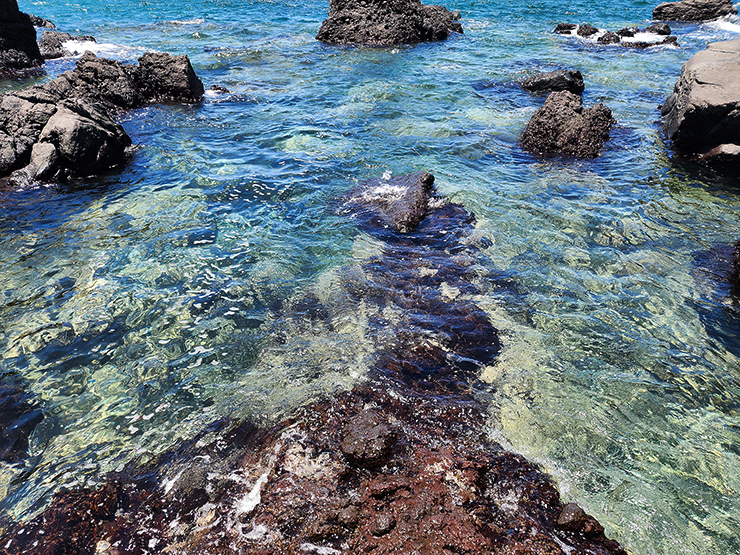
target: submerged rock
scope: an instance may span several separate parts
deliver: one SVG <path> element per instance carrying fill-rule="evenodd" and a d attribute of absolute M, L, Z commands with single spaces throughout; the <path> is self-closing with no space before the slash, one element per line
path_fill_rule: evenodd
<path fill-rule="evenodd" d="M 133 108 L 151 102 L 196 102 L 202 98 L 204 90 L 186 56 L 172 56 L 168 54 L 144 54 L 135 66 L 100 58 L 87 51 L 77 63 L 76 68 L 43 85 L 5 94 L 0 99 L 0 177 L 12 174 L 11 179 L 23 183 L 36 179 L 53 180 L 94 174 L 124 164 L 125 152 L 132 141 L 114 118 L 120 110 Z"/>
<path fill-rule="evenodd" d="M 730 41 L 711 43 L 706 50 L 699 52 L 686 62 L 672 93 L 662 107 L 664 133 L 672 142 L 675 149 L 682 154 L 706 154 L 707 160 L 716 155 L 735 152 L 734 145 L 740 145 L 740 38 Z"/>
<path fill-rule="evenodd" d="M 600 149 L 608 139 L 610 130 L 614 122 L 610 109 L 600 103 L 587 109 L 583 108 L 581 96 L 565 91 L 551 93 L 541 108 L 533 115 L 522 134 L 521 143 L 524 149 L 540 154 L 559 154 L 584 158 L 592 158 L 598 156 Z"/>
<path fill-rule="evenodd" d="M 6 383 L 3 377 L 4 383 L 0 383 L 0 460 L 9 463 L 19 463 L 26 454 L 29 436 L 34 429 L 44 418 L 36 400 L 19 385 L 11 383 Z"/>
<path fill-rule="evenodd" d="M 317 35 L 317 40 L 330 44 L 353 44 L 375 46 L 384 46 L 446 40 L 451 32 L 463 33 L 458 12 L 452 12 L 441 6 L 431 5 L 424 5 L 418 0 L 396 0 L 389 2 L 382 0 L 330 0 L 330 10 Z"/>
<path fill-rule="evenodd" d="M 716 19 L 726 15 L 737 14 L 737 10 L 734 6 L 732 0 L 682 0 L 677 2 L 664 2 L 657 6 L 653 11 L 653 19 L 661 21 L 676 21 L 693 22 L 708 21 Z"/>
<path fill-rule="evenodd" d="M 45 512 L 24 523 L 9 523 L 0 539 L 0 554 L 79 553 L 246 553 L 284 555 L 302 553 L 395 555 L 401 553 L 485 555 L 493 553 L 528 555 L 562 552 L 563 544 L 575 553 L 626 555 L 617 542 L 607 539 L 597 521 L 562 501 L 550 478 L 522 457 L 507 452 L 486 433 L 487 410 L 471 393 L 481 365 L 492 361 L 499 348 L 498 337 L 485 312 L 475 307 L 475 272 L 464 260 L 478 251 L 468 236 L 475 218 L 461 207 L 433 195 L 431 174 L 420 172 L 394 180 L 399 211 L 392 208 L 393 200 L 385 199 L 382 213 L 407 213 L 409 197 L 423 200 L 411 203 L 414 223 L 397 230 L 380 216 L 357 220 L 362 229 L 382 240 L 382 252 L 361 264 L 368 278 L 353 291 L 358 301 L 405 314 L 390 332 L 396 337 L 391 348 L 375 355 L 365 381 L 347 392 L 313 402 L 282 422 L 261 428 L 249 422 L 219 421 L 188 441 L 143 465 L 131 463 L 123 471 L 110 474 L 100 488 L 58 492 Z M 382 180 L 372 180 L 352 189 L 338 204 L 340 210 L 361 211 L 364 203 L 377 214 L 376 198 L 364 195 Z"/>
<path fill-rule="evenodd" d="M 0 74 L 42 66 L 43 62 L 36 40 L 36 32 L 29 16 L 19 11 L 16 0 L 0 0 L 0 42 Z"/>
<path fill-rule="evenodd" d="M 567 69 L 537 74 L 521 82 L 521 87 L 530 92 L 559 91 L 565 90 L 577 94 L 581 94 L 585 88 L 581 72 L 577 70 Z"/>

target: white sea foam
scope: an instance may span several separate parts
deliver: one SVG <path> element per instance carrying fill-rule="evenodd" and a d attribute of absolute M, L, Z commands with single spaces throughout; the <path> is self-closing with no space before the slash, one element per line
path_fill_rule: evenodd
<path fill-rule="evenodd" d="M 145 50 L 112 43 L 98 43 L 91 41 L 83 41 L 71 40 L 63 42 L 62 46 L 66 50 L 70 52 L 73 57 L 78 57 L 83 55 L 86 51 L 90 51 L 98 56 L 118 59 L 125 58 L 137 57 L 145 52 Z"/>
<path fill-rule="evenodd" d="M 200 25 L 204 23 L 206 19 L 200 18 L 192 18 L 194 19 L 180 20 L 176 20 L 164 21 L 163 23 L 171 25 L 184 25 L 182 26 L 191 25 Z"/>

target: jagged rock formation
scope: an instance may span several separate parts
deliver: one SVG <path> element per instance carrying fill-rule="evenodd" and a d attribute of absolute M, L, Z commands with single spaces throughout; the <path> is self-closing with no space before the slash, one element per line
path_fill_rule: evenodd
<path fill-rule="evenodd" d="M 729 41 L 711 43 L 706 50 L 699 52 L 685 63 L 672 93 L 662 107 L 664 133 L 679 153 L 691 155 L 705 155 L 705 159 L 711 159 L 710 151 L 724 158 L 736 152 L 740 143 L 740 38 Z"/>
<path fill-rule="evenodd" d="M 424 5 L 418 0 L 330 0 L 330 10 L 316 37 L 320 41 L 330 44 L 351 44 L 375 46 L 384 46 L 446 40 L 451 32 L 463 33 L 463 29 L 458 21 L 459 13 L 454 13 L 441 6 L 431 5 Z"/>
<path fill-rule="evenodd" d="M 29 16 L 19 11 L 16 0 L 0 0 L 0 44 L 0 74 L 42 66 L 43 62 L 36 40 L 36 32 Z"/>
<path fill-rule="evenodd" d="M 610 130 L 614 122 L 610 109 L 600 103 L 587 109 L 583 108 L 581 96 L 565 91 L 551 93 L 541 108 L 533 115 L 522 134 L 521 141 L 523 148 L 538 154 L 558 154 L 583 158 L 592 158 L 598 156 L 601 148 L 608 139 Z"/>
<path fill-rule="evenodd" d="M 125 159 L 125 150 L 132 142 L 121 126 L 115 122 L 115 116 L 121 110 L 161 101 L 195 102 L 202 98 L 204 90 L 187 57 L 148 52 L 140 58 L 138 66 L 125 65 L 115 61 L 99 58 L 89 51 L 78 62 L 74 71 L 68 72 L 42 86 L 34 86 L 22 91 L 8 93 L 0 97 L 0 177 L 11 175 L 11 179 L 22 183 L 31 180 L 52 180 L 74 175 L 90 175 L 121 165 Z"/>
<path fill-rule="evenodd" d="M 676 2 L 665 2 L 657 6 L 653 11 L 653 19 L 661 21 L 673 21 L 696 22 L 713 20 L 723 16 L 738 13 L 731 0 L 683 0 Z"/>

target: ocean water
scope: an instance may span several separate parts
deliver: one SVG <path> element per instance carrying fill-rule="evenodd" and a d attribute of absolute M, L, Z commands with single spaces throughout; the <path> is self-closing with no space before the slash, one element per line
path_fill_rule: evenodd
<path fill-rule="evenodd" d="M 465 34 L 442 43 L 391 48 L 328 47 L 313 40 L 329 4 L 315 1 L 37 1 L 19 0 L 21 10 L 53 20 L 61 31 L 96 36 L 98 43 L 69 46 L 130 62 L 149 49 L 188 55 L 204 84 L 226 86 L 230 94 L 209 92 L 200 106 L 151 106 L 126 114 L 122 123 L 137 147 L 125 169 L 85 180 L 81 186 L 52 186 L 0 193 L 0 374 L 35 395 L 46 416 L 32 434 L 26 463 L 0 466 L 0 518 L 25 518 L 41 510 L 59 487 L 95 486 L 105 472 L 160 451 L 225 414 L 271 420 L 323 393 L 349 387 L 364 376 L 374 349 L 362 309 L 336 317 L 331 326 L 304 313 L 296 301 L 308 293 L 331 305 L 337 275 L 377 250 L 377 245 L 337 212 L 333 200 L 362 179 L 426 170 L 434 174 L 439 191 L 477 216 L 476 233 L 491 242 L 480 262 L 481 285 L 492 272 L 503 272 L 518 284 L 518 295 L 477 297 L 503 335 L 501 359 L 482 373 L 492 436 L 541 465 L 556 478 L 565 501 L 575 500 L 604 524 L 607 532 L 634 554 L 740 554 L 740 311 L 723 281 L 729 246 L 740 238 L 740 181 L 679 163 L 660 137 L 658 107 L 672 90 L 683 62 L 710 42 L 740 37 L 740 19 L 732 16 L 711 24 L 673 24 L 680 48 L 663 46 L 637 51 L 552 34 L 557 22 L 586 22 L 605 29 L 648 25 L 654 4 L 646 2 L 463 0 L 446 6 L 461 11 Z M 515 83 L 535 72 L 565 67 L 580 68 L 586 83 L 584 103 L 605 102 L 618 122 L 600 158 L 584 161 L 536 158 L 517 147 L 518 134 L 544 99 L 524 93 Z M 0 82 L 0 93 L 46 79 L 75 66 L 73 57 L 47 62 L 45 78 Z"/>

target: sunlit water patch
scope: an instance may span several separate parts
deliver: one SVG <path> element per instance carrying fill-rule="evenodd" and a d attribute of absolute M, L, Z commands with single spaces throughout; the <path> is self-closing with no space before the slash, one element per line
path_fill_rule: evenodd
<path fill-rule="evenodd" d="M 1 192 L 0 371 L 19 383 L 40 403 L 45 416 L 32 435 L 26 464 L 2 467 L 0 508 L 7 517 L 22 518 L 40 510 L 55 489 L 96 484 L 103 473 L 138 457 L 146 459 L 224 415 L 275 418 L 322 393 L 349 387 L 362 378 L 380 343 L 368 333 L 368 310 L 359 303 L 346 310 L 336 292 L 361 261 L 378 254 L 378 245 L 336 212 L 335 199 L 362 179 L 423 169 L 435 174 L 438 190 L 477 216 L 475 235 L 491 243 L 478 263 L 479 299 L 501 331 L 504 348 L 498 363 L 484 369 L 493 435 L 551 470 L 567 500 L 576 500 L 605 524 L 608 533 L 637 554 L 738 553 L 740 364 L 732 330 L 737 329 L 737 308 L 722 280 L 698 278 L 703 254 L 736 242 L 740 228 L 738 182 L 674 163 L 659 136 L 657 107 L 671 91 L 684 61 L 709 42 L 739 37 L 736 16 L 705 24 L 672 24 L 680 46 L 634 49 L 597 45 L 551 33 L 558 21 L 588 22 L 601 28 L 647 27 L 653 6 L 636 2 L 595 8 L 588 2 L 492 2 L 458 4 L 466 34 L 441 44 L 381 49 L 324 46 L 313 39 L 329 6 L 320 3 L 252 2 L 70 4 L 53 1 L 20 4 L 22 9 L 53 20 L 63 32 L 95 35 L 103 53 L 130 63 L 146 49 L 188 54 L 207 88 L 215 83 L 230 91 L 209 93 L 200 106 L 152 106 L 126 114 L 121 121 L 136 145 L 127 168 L 74 185 Z M 590 161 L 539 160 L 517 147 L 518 135 L 545 98 L 524 93 L 516 82 L 536 72 L 566 67 L 581 69 L 586 84 L 585 105 L 604 101 L 618 121 L 601 157 Z M 47 77 L 0 83 L 3 93 L 73 68 L 74 57 L 47 63 Z M 490 279 L 502 273 L 516 280 L 516 293 L 493 294 Z M 331 325 L 312 315 L 311 299 L 332 311 Z"/>

